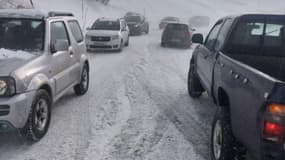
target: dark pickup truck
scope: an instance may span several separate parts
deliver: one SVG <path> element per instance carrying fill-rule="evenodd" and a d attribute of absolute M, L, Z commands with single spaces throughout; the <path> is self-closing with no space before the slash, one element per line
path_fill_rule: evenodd
<path fill-rule="evenodd" d="M 285 160 L 285 15 L 250 15 L 241 15 L 222 18 L 217 22 L 211 30 L 204 43 L 202 34 L 195 34 L 192 39 L 194 43 L 200 43 L 194 51 L 191 59 L 188 80 L 188 90 L 191 97 L 196 98 L 200 97 L 205 90 L 219 108 L 218 108 L 212 126 L 211 147 L 212 159 L 217 160 L 224 160 L 245 159 L 246 154 L 255 159 L 266 160 Z"/>

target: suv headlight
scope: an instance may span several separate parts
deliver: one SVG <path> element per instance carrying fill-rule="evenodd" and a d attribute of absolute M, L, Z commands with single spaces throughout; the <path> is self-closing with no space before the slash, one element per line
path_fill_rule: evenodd
<path fill-rule="evenodd" d="M 16 93 L 15 80 L 13 78 L 9 77 L 3 77 L 1 78 L 0 76 L 0 97 L 5 97 L 14 95 Z"/>
<path fill-rule="evenodd" d="M 112 40 L 116 40 L 119 39 L 119 35 L 115 35 L 117 36 L 112 36 Z"/>

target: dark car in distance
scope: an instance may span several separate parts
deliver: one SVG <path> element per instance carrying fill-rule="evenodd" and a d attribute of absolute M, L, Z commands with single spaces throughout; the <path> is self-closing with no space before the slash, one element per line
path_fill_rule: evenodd
<path fill-rule="evenodd" d="M 164 47 L 179 47 L 188 48 L 190 47 L 192 42 L 191 39 L 191 33 L 188 25 L 186 24 L 173 23 L 169 23 L 165 28 L 162 34 L 161 42 L 161 46 Z"/>
<path fill-rule="evenodd" d="M 130 31 L 130 35 L 142 35 L 140 34 L 144 33 L 148 34 L 149 32 L 149 24 L 146 20 L 145 16 L 144 16 L 140 14 L 126 14 L 124 18 L 125 18 L 125 22 L 126 21 Z"/>
<path fill-rule="evenodd" d="M 180 19 L 176 17 L 166 17 L 162 19 L 159 24 L 159 29 L 165 29 L 165 27 L 166 27 L 168 23 L 179 23 Z"/>

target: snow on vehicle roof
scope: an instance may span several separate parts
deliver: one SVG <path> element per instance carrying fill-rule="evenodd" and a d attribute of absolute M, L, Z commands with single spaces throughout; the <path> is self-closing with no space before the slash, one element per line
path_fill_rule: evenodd
<path fill-rule="evenodd" d="M 0 12 L 0 17 L 3 18 L 19 18 L 36 19 L 42 19 L 48 16 L 48 14 L 38 10 L 32 9 L 1 9 Z"/>
<path fill-rule="evenodd" d="M 107 17 L 109 18 L 103 17 L 98 19 L 100 21 L 119 21 L 121 19 L 119 18 L 111 18 Z"/>
<path fill-rule="evenodd" d="M 34 54 L 24 51 L 19 50 L 17 51 L 13 51 L 8 49 L 0 48 L 0 60 L 11 58 L 16 58 L 20 59 L 27 60 L 36 56 L 36 54 Z"/>

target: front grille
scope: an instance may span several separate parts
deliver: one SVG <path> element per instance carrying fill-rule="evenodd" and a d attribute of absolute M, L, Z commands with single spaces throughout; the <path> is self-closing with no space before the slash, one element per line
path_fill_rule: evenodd
<path fill-rule="evenodd" d="M 10 106 L 4 105 L 2 106 L 0 106 L 0 116 L 5 116 L 9 114 L 10 110 Z"/>
<path fill-rule="evenodd" d="M 108 49 L 112 49 L 112 46 L 107 46 L 109 45 L 104 46 L 94 45 L 90 45 L 91 48 L 95 48 Z"/>
<path fill-rule="evenodd" d="M 93 36 L 92 38 L 91 36 L 91 41 L 101 41 L 106 42 L 111 40 L 111 37 L 97 36 Z"/>

